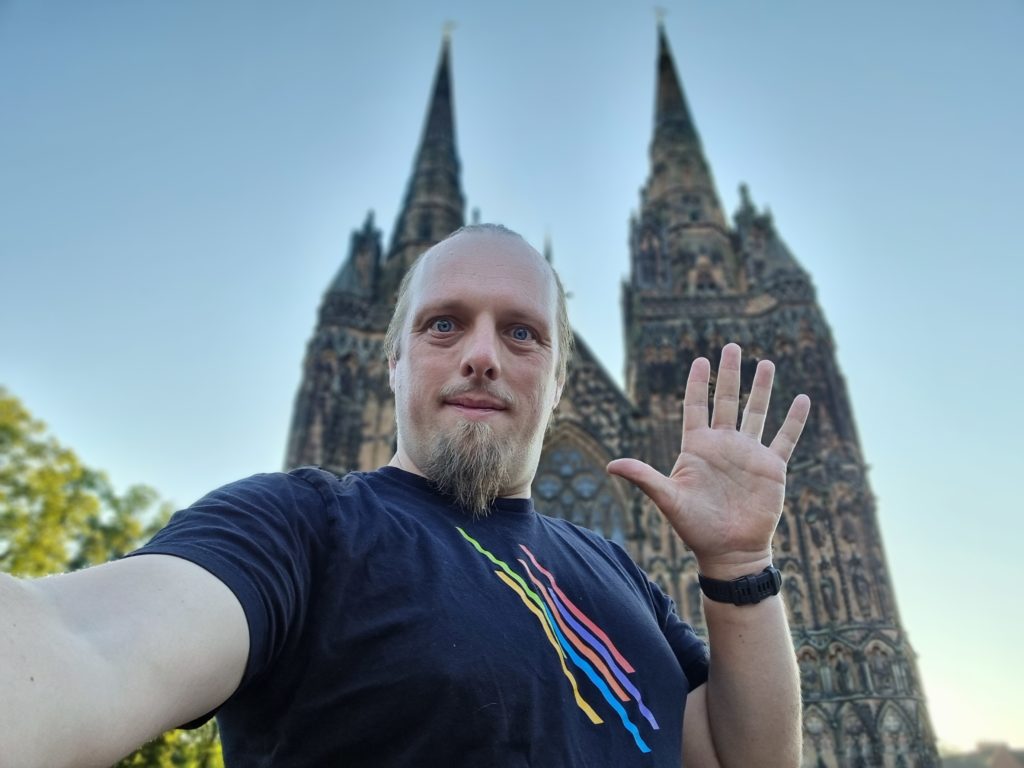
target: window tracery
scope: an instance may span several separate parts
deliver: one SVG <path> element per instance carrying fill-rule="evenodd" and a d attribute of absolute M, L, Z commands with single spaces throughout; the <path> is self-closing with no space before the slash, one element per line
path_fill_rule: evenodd
<path fill-rule="evenodd" d="M 536 507 L 544 514 L 563 518 L 592 530 L 622 546 L 626 547 L 625 514 L 602 464 L 578 446 L 571 443 L 561 443 L 544 451 L 533 486 Z"/>

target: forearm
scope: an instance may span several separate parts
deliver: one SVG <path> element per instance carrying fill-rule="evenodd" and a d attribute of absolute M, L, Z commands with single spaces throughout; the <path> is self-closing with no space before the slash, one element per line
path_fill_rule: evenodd
<path fill-rule="evenodd" d="M 40 580 L 22 581 L 0 574 L 0 768 L 79 766 L 107 766 L 160 733 L 216 709 L 238 687 L 248 655 L 248 627 L 242 606 L 228 587 L 202 567 L 173 556 L 145 555 Z"/>
<path fill-rule="evenodd" d="M 76 685 L 76 681 L 82 681 L 82 670 L 74 670 L 71 660 L 80 657 L 74 639 L 59 631 L 59 622 L 52 608 L 32 582 L 16 579 L 6 574 L 0 574 L 0 690 L 3 694 L 0 698 L 0 765 L 12 768 L 67 765 L 77 754 L 79 759 L 88 759 L 79 749 L 84 745 L 74 743 L 79 724 L 76 720 L 76 700 L 84 704 L 80 711 L 89 711 L 87 685 Z"/>
<path fill-rule="evenodd" d="M 78 577 L 90 575 L 90 570 L 36 580 L 21 580 L 0 573 L 0 692 L 0 768 L 105 768 L 163 729 L 155 724 L 154 714 L 143 700 L 134 696 L 119 667 L 118 654 L 99 652 L 94 637 L 73 623 L 74 613 L 100 612 L 103 606 L 86 599 L 98 590 L 60 590 Z M 136 677 L 147 680 L 143 669 Z M 116 633 L 128 637 L 128 629 Z"/>
<path fill-rule="evenodd" d="M 706 693 L 708 724 L 715 751 L 723 768 L 736 768 L 755 765 L 761 768 L 796 768 L 800 762 L 801 740 L 801 706 L 799 678 L 792 641 L 781 596 L 772 596 L 754 605 L 737 606 L 704 599 L 704 610 L 708 628 L 711 659 Z"/>

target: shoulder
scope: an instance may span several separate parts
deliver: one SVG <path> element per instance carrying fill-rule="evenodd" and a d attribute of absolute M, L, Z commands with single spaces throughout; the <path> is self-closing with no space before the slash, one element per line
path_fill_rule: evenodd
<path fill-rule="evenodd" d="M 210 492 L 187 508 L 193 510 L 211 506 L 235 506 L 268 513 L 299 510 L 306 512 L 316 508 L 333 509 L 350 499 L 375 494 L 380 483 L 376 472 L 353 472 L 340 476 L 317 466 L 304 466 L 284 472 L 258 473 L 226 484 Z"/>
<path fill-rule="evenodd" d="M 260 473 L 233 481 L 211 491 L 187 507 L 175 512 L 167 523 L 142 550 L 189 556 L 193 551 L 208 549 L 214 555 L 220 556 L 228 549 L 250 551 L 255 547 L 296 549 L 300 547 L 313 551 L 330 546 L 331 530 L 334 526 L 342 481 L 337 476 L 315 467 L 305 467 L 287 472 Z"/>
<path fill-rule="evenodd" d="M 338 482 L 338 477 L 317 467 L 303 467 L 287 472 L 271 472 L 254 474 L 225 484 L 209 492 L 189 507 L 200 507 L 213 503 L 235 502 L 242 503 L 249 499 L 267 502 L 314 499 L 318 496 L 325 501 L 332 484 Z"/>
<path fill-rule="evenodd" d="M 310 467 L 286 472 L 259 473 L 226 484 L 211 491 L 172 517 L 171 523 L 175 523 L 178 518 L 199 519 L 208 516 L 243 519 L 248 518 L 300 517 L 311 519 L 321 516 L 322 511 L 332 498 L 330 490 L 333 476 L 322 470 Z"/>

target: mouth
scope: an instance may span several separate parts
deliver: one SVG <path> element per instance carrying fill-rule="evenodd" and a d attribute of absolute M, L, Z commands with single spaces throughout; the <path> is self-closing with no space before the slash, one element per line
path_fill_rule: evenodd
<path fill-rule="evenodd" d="M 466 389 L 453 387 L 447 391 L 441 390 L 441 398 L 444 408 L 449 408 L 455 411 L 462 417 L 468 419 L 485 419 L 507 411 L 512 405 L 512 397 L 503 392 L 491 391 L 481 388 Z"/>
<path fill-rule="evenodd" d="M 506 410 L 506 405 L 500 401 L 488 399 L 462 397 L 445 400 L 445 405 L 456 409 L 461 412 L 482 415 L 490 413 L 495 413 Z"/>

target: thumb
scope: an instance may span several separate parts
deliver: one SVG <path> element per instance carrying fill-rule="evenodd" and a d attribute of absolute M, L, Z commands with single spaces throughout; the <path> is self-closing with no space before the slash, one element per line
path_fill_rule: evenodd
<path fill-rule="evenodd" d="M 610 474 L 618 476 L 634 484 L 650 498 L 661 511 L 672 508 L 672 500 L 675 494 L 670 480 L 661 473 L 642 461 L 627 458 L 614 460 L 606 466 L 606 471 Z"/>

